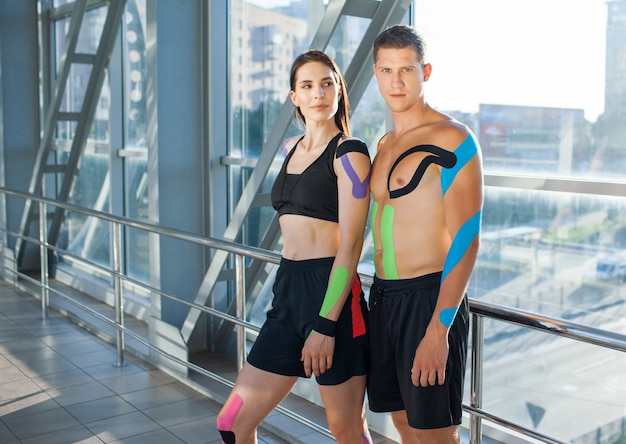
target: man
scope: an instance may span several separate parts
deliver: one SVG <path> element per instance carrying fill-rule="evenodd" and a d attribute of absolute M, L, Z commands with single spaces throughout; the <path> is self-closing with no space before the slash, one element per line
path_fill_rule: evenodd
<path fill-rule="evenodd" d="M 387 29 L 378 36 L 374 45 L 374 71 L 380 91 L 391 113 L 394 128 L 380 140 L 373 164 L 370 186 L 373 197 L 371 217 L 374 246 L 375 275 L 369 298 L 370 314 L 371 367 L 368 379 L 368 394 L 370 410 L 378 412 L 390 412 L 403 444 L 459 443 L 458 426 L 462 419 L 462 398 L 468 339 L 468 305 L 466 291 L 477 256 L 483 194 L 481 158 L 478 142 L 467 127 L 429 105 L 425 100 L 424 88 L 433 68 L 425 59 L 425 42 L 412 27 L 398 25 Z"/>

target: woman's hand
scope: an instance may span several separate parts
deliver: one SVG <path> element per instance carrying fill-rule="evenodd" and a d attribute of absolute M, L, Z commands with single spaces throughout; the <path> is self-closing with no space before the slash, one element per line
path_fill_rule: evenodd
<path fill-rule="evenodd" d="M 331 368 L 333 362 L 333 358 L 335 343 L 335 338 L 323 335 L 313 330 L 306 341 L 302 350 L 301 359 L 303 363 L 306 376 L 309 377 L 313 374 L 317 377 L 321 375 Z"/>

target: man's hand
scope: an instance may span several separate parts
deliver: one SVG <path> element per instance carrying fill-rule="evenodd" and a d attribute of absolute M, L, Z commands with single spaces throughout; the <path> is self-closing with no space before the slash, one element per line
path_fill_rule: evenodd
<path fill-rule="evenodd" d="M 442 335 L 441 328 L 434 328 L 429 327 L 426 332 L 416 351 L 411 374 L 411 380 L 414 385 L 423 387 L 441 385 L 445 382 L 445 373 L 449 350 L 447 330 L 446 328 Z"/>
<path fill-rule="evenodd" d="M 301 359 L 304 365 L 305 374 L 309 377 L 313 374 L 319 376 L 332 367 L 335 342 L 335 338 L 324 335 L 313 331 L 306 340 L 302 350 Z"/>

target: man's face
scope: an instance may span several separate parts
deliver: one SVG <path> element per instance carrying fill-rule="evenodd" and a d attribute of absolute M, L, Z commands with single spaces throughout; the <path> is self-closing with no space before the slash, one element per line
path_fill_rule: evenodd
<path fill-rule="evenodd" d="M 431 68 L 430 64 L 421 65 L 416 51 L 412 48 L 379 48 L 377 58 L 373 68 L 380 92 L 392 112 L 402 112 L 410 109 L 418 103 L 423 103 L 423 83 L 429 79 Z"/>

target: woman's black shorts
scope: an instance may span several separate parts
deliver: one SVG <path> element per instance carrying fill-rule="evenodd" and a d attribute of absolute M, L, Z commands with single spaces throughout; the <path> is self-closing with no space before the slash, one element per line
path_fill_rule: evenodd
<path fill-rule="evenodd" d="M 326 258 L 297 261 L 282 258 L 273 287 L 274 297 L 271 308 L 267 313 L 267 318 L 248 356 L 248 362 L 255 367 L 280 375 L 306 377 L 303 363 L 300 359 L 304 343 L 311 331 L 318 316 L 327 289 L 334 258 Z M 336 325 L 335 348 L 332 367 L 316 379 L 319 385 L 339 385 L 354 376 L 366 374 L 369 357 L 367 332 L 367 307 L 359 279 L 357 276 Z"/>

